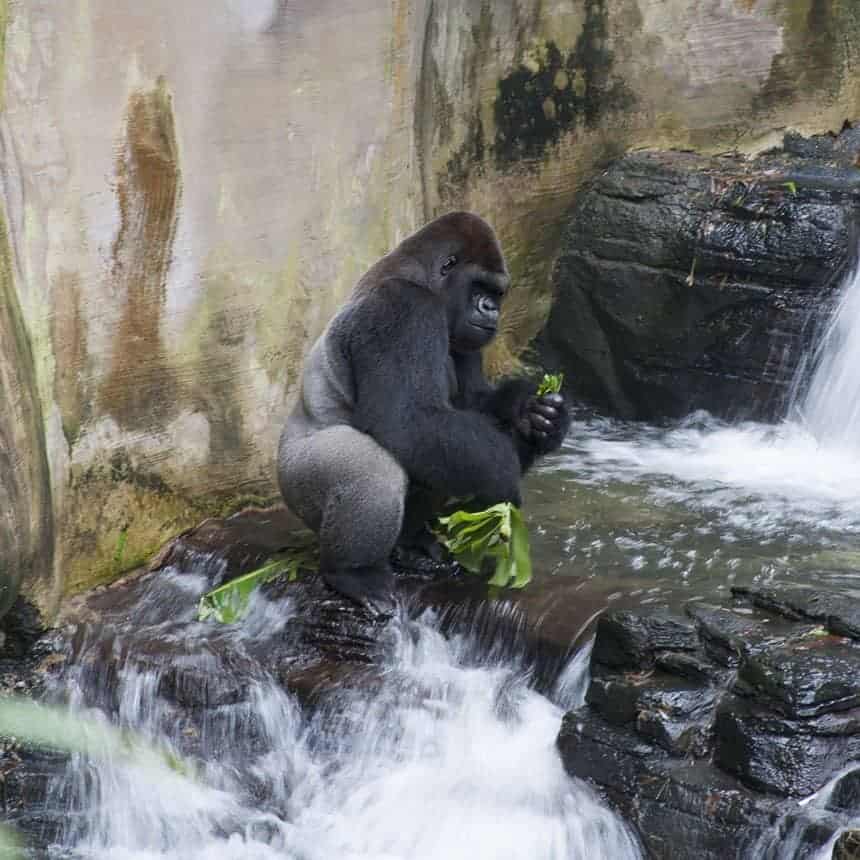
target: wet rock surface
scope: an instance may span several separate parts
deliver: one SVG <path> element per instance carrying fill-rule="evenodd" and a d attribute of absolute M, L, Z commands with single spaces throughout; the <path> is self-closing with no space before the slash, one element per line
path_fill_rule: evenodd
<path fill-rule="evenodd" d="M 536 344 L 544 366 L 566 370 L 568 390 L 617 416 L 650 420 L 682 416 L 701 408 L 723 417 L 764 418 L 782 414 L 798 362 L 855 256 L 860 195 L 860 128 L 847 127 L 839 136 L 786 136 L 783 147 L 751 160 L 738 155 L 709 158 L 686 152 L 634 152 L 614 163 L 581 193 L 569 219 L 555 273 L 556 298 L 546 326 Z"/>
<path fill-rule="evenodd" d="M 609 612 L 599 619 L 591 660 L 591 680 L 583 707 L 566 714 L 557 742 L 568 772 L 597 786 L 625 818 L 634 823 L 651 858 L 812 858 L 860 813 L 860 769 L 844 768 L 860 756 L 860 638 L 832 632 L 848 630 L 856 598 L 851 594 L 800 588 L 783 591 L 735 589 L 734 602 L 724 607 L 690 603 L 685 613 L 674 616 L 660 611 Z M 852 837 L 842 837 L 833 856 L 848 857 Z"/>

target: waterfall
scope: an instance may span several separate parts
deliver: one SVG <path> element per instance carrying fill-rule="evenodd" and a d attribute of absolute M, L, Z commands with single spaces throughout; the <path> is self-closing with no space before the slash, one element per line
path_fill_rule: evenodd
<path fill-rule="evenodd" d="M 164 571 L 150 578 L 132 608 L 79 631 L 70 667 L 56 683 L 56 693 L 79 711 L 141 734 L 174 751 L 194 750 L 200 769 L 195 779 L 134 766 L 125 760 L 76 755 L 50 788 L 50 805 L 61 827 L 48 856 L 132 860 L 166 857 L 187 860 L 438 860 L 635 860 L 641 855 L 630 831 L 587 786 L 568 777 L 554 745 L 565 701 L 579 700 L 587 667 L 581 655 L 572 655 L 554 702 L 532 689 L 524 660 L 483 654 L 469 635 L 442 636 L 437 616 L 429 612 L 414 620 L 404 613 L 389 625 L 390 652 L 366 688 L 341 688 L 310 714 L 263 669 L 253 670 L 252 649 L 260 629 L 285 628 L 294 609 L 256 594 L 247 622 L 232 629 L 196 623 L 193 612 L 206 577 Z M 192 711 L 177 709 L 165 682 L 177 665 L 176 646 L 182 649 L 181 665 L 206 682 L 218 673 L 213 658 L 225 648 L 251 670 L 244 678 L 247 694 Z"/>
<path fill-rule="evenodd" d="M 831 321 L 813 356 L 813 373 L 808 390 L 800 410 L 804 424 L 820 444 L 833 448 L 858 449 L 858 423 L 860 419 L 860 267 L 858 267 L 847 285 Z"/>

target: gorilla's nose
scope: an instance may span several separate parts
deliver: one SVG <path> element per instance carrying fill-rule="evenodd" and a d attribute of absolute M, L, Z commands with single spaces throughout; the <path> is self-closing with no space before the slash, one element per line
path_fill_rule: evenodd
<path fill-rule="evenodd" d="M 481 314 L 489 319 L 496 320 L 499 314 L 499 307 L 497 302 L 491 297 L 487 295 L 479 297 L 478 308 Z"/>

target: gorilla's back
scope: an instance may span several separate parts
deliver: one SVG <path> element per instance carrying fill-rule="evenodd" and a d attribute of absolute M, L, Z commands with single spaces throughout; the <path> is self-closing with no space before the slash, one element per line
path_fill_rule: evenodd
<path fill-rule="evenodd" d="M 283 437 L 289 438 L 299 438 L 336 424 L 352 424 L 355 399 L 351 371 L 345 349 L 346 337 L 347 305 L 334 317 L 308 353 L 303 366 L 301 395 L 284 429 Z"/>

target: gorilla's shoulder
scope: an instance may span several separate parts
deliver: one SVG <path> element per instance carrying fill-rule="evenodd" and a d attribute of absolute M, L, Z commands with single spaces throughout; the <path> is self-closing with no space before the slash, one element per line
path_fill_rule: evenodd
<path fill-rule="evenodd" d="M 356 292 L 348 306 L 350 316 L 356 320 L 369 318 L 384 319 L 393 321 L 411 317 L 444 314 L 444 303 L 426 285 L 396 276 L 390 276 L 366 285 L 362 290 Z"/>

